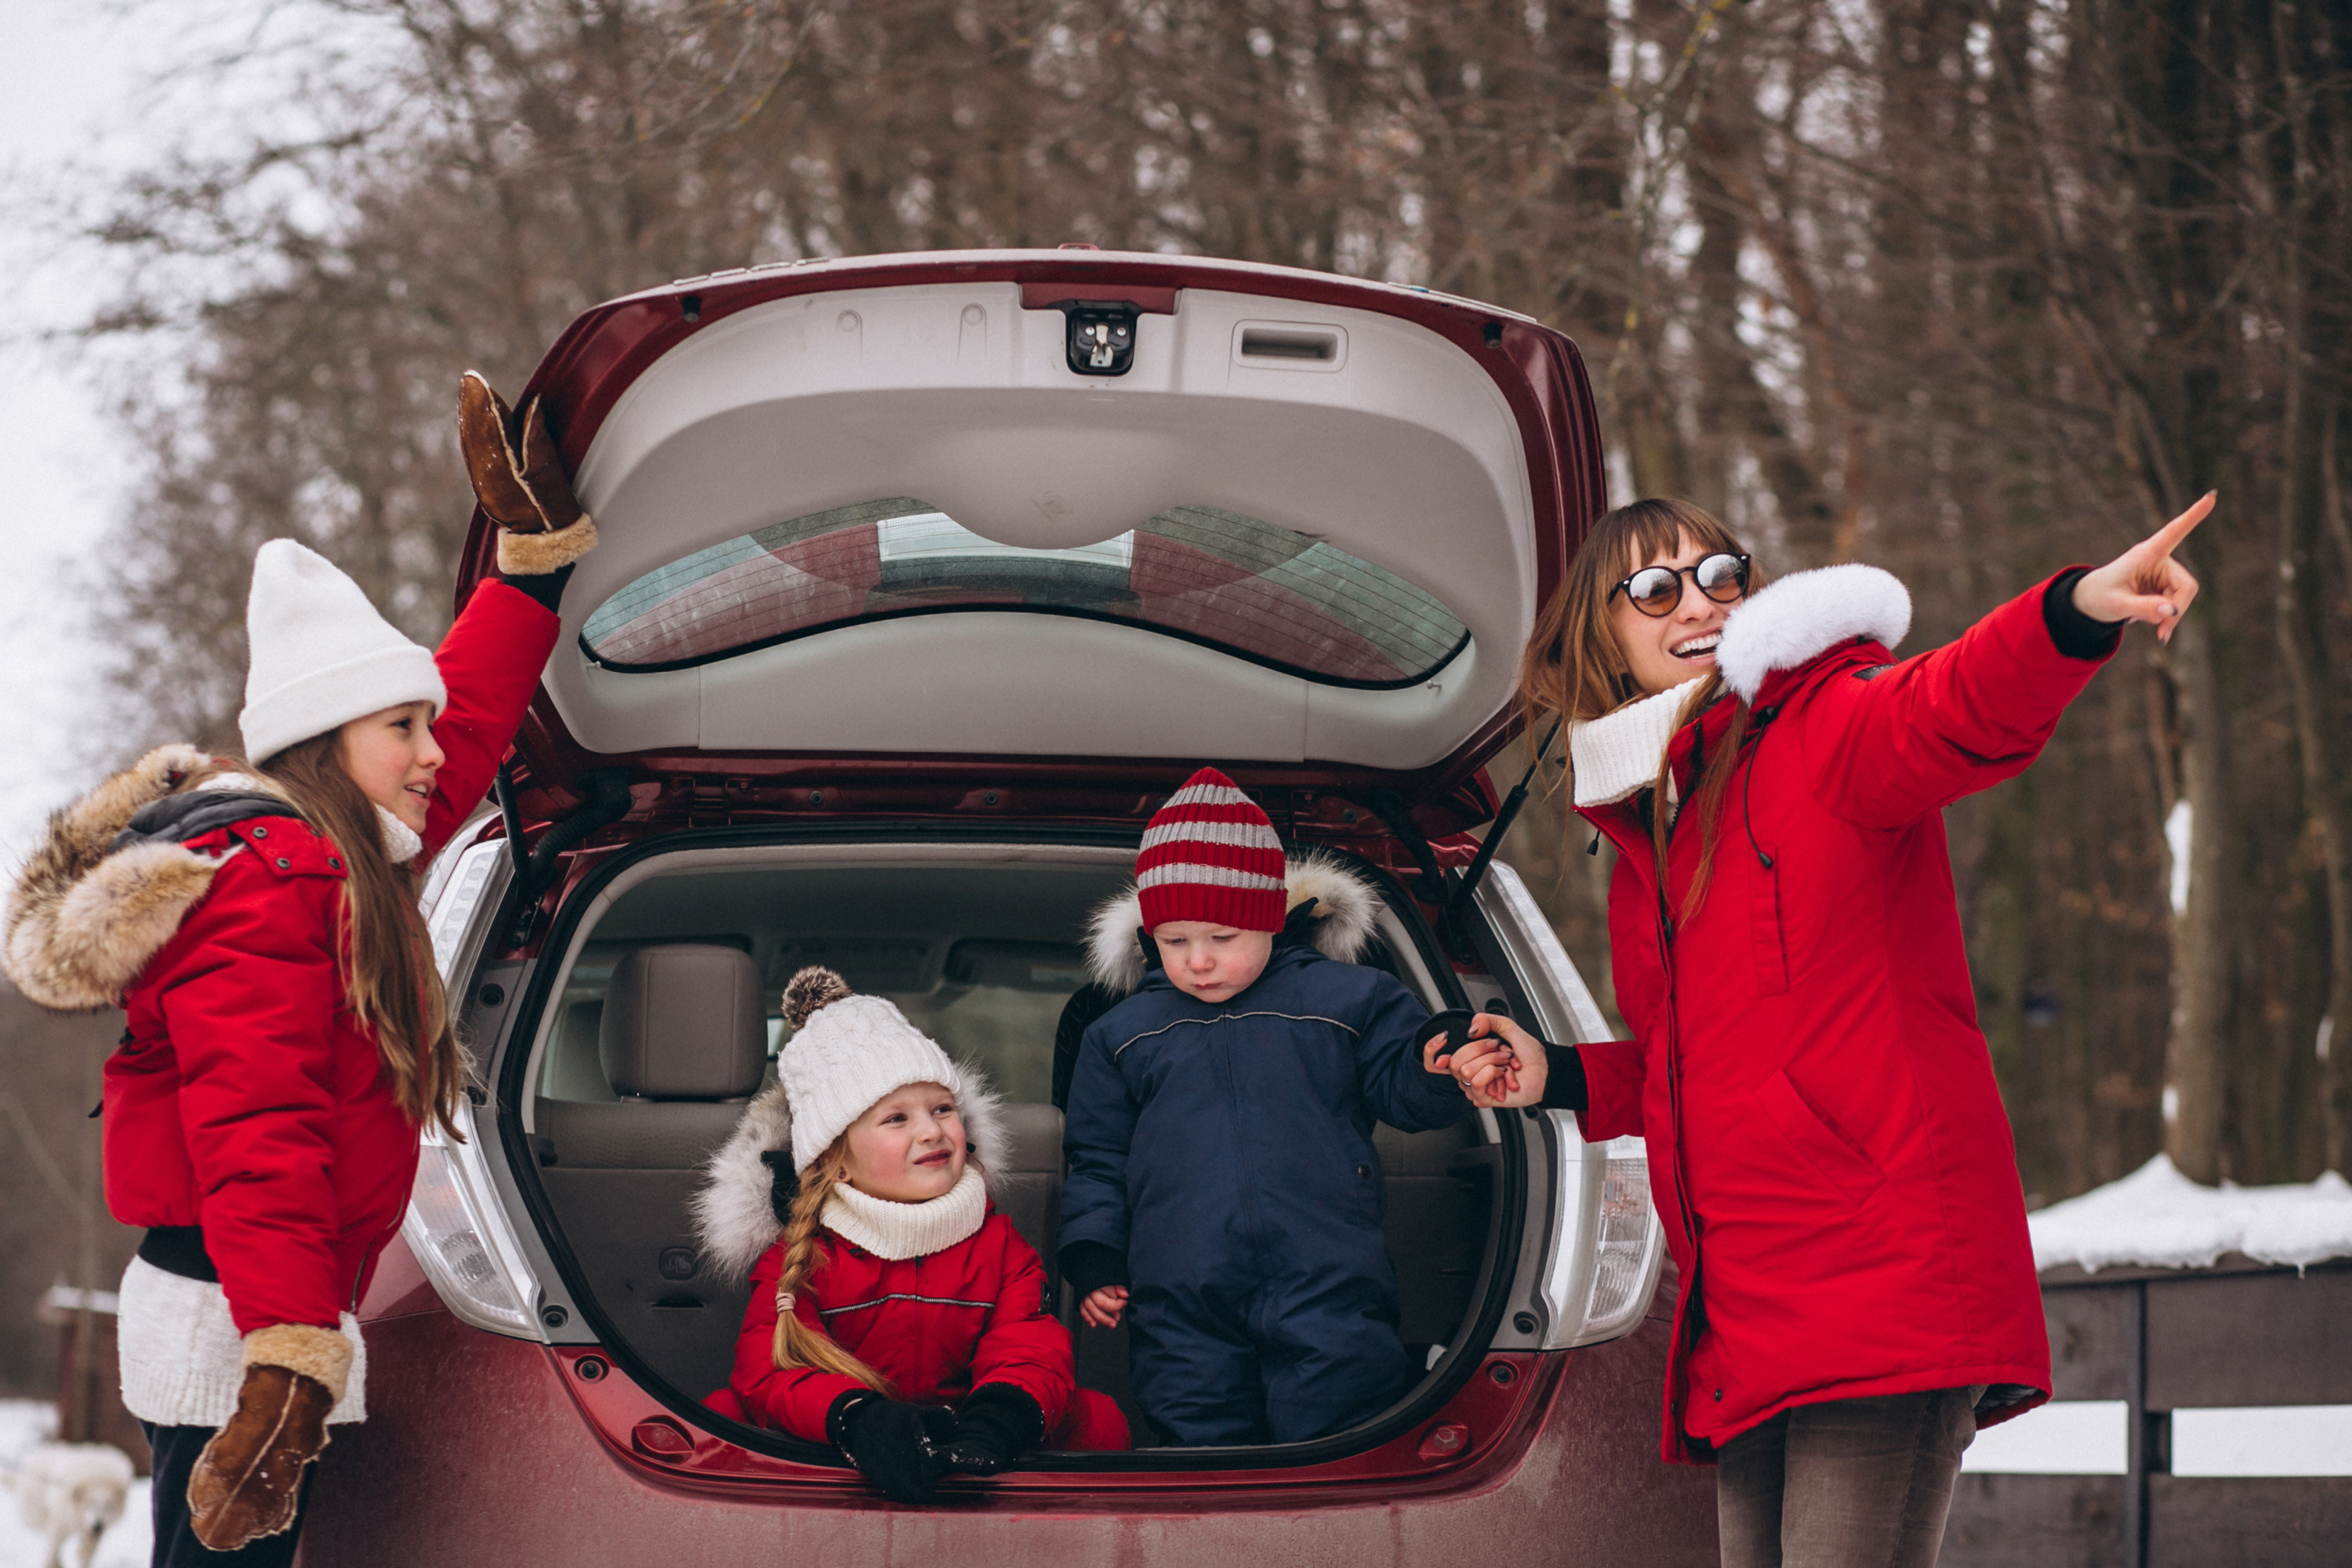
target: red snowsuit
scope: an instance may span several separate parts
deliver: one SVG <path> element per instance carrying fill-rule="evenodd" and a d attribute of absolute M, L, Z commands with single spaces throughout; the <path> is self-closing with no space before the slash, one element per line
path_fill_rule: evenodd
<path fill-rule="evenodd" d="M 816 1242 L 820 1256 L 795 1298 L 795 1315 L 887 1379 L 897 1398 L 916 1404 L 953 1405 L 983 1384 L 1009 1384 L 1034 1400 L 1044 1418 L 1046 1448 L 1066 1450 L 1126 1449 L 1130 1443 L 1124 1417 L 1108 1395 L 1076 1387 L 1070 1332 L 1045 1308 L 1045 1275 L 1037 1255 L 1007 1218 L 992 1208 L 979 1229 L 960 1243 L 922 1257 L 887 1261 L 826 1231 Z M 824 1444 L 830 1406 L 841 1394 L 866 1386 L 840 1373 L 774 1365 L 775 1292 L 785 1253 L 781 1242 L 766 1252 L 752 1268 L 751 1295 L 730 1387 L 710 1398 L 712 1407 L 742 1419 Z"/>
<path fill-rule="evenodd" d="M 1620 849 L 1609 905 L 1616 1000 L 1636 1039 L 1579 1047 L 1588 1082 L 1587 1139 L 1645 1132 L 1654 1198 L 1684 1282 L 1665 1390 L 1664 1458 L 1711 1463 L 1712 1449 L 1792 1405 L 1988 1384 L 1998 1420 L 2042 1404 L 2051 1385 L 2048 1343 L 2011 1131 L 1976 1016 L 1940 808 L 2028 767 L 2102 659 L 2062 655 L 2046 627 L 2040 587 L 1997 609 L 1954 643 L 1898 663 L 1872 637 L 1808 634 L 1814 608 L 1791 601 L 1749 627 L 1775 649 L 1751 700 L 1751 728 L 1717 819 L 1711 882 L 1695 916 L 1678 923 L 1702 842 L 1696 819 L 1672 833 L 1663 900 L 1651 837 L 1634 800 L 1583 812 Z M 1685 799 L 1695 787 L 1695 749 L 1720 745 L 1737 708 L 1725 699 L 1677 732 L 1669 749 Z M 1733 616 L 1719 658 L 1728 674 L 1733 641 L 1778 584 Z"/>
<path fill-rule="evenodd" d="M 293 816 L 249 818 L 188 841 L 190 851 L 226 855 L 208 889 L 124 994 L 128 1030 L 104 1071 L 104 1171 L 108 1205 L 118 1221 L 135 1226 L 200 1226 L 239 1333 L 282 1323 L 334 1327 L 362 1296 L 379 1253 L 400 1227 L 418 1163 L 419 1130 L 398 1108 L 383 1079 L 377 1042 L 346 1011 L 337 957 L 342 939 L 342 862 L 336 846 Z M 431 804 L 421 861 L 438 849 L 482 797 L 530 699 L 559 630 L 557 616 L 513 586 L 494 580 L 478 587 L 435 656 L 450 698 L 432 730 L 446 755 Z"/>

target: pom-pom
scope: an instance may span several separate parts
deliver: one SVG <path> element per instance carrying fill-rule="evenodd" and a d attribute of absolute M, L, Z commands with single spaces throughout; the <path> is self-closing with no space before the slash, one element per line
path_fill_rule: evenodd
<path fill-rule="evenodd" d="M 793 1030 L 798 1031 L 814 1012 L 832 1003 L 850 996 L 853 993 L 845 982 L 835 971 L 821 966 L 810 966 L 801 970 L 793 976 L 782 993 L 782 1005 L 785 1020 Z"/>

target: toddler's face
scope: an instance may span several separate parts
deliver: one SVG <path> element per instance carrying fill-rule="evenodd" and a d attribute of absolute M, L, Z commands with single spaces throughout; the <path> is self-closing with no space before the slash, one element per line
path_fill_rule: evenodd
<path fill-rule="evenodd" d="M 863 1194 L 890 1201 L 916 1204 L 946 1194 L 961 1179 L 966 1164 L 966 1132 L 950 1092 L 940 1084 L 927 1083 L 904 1087 L 879 1100 L 849 1127 L 845 1136 L 842 1178 Z"/>
<path fill-rule="evenodd" d="M 1210 1003 L 1223 1002 L 1250 985 L 1260 976 L 1270 958 L 1274 933 L 1201 921 L 1182 921 L 1163 922 L 1150 932 L 1166 971 L 1174 985 L 1188 994 Z"/>

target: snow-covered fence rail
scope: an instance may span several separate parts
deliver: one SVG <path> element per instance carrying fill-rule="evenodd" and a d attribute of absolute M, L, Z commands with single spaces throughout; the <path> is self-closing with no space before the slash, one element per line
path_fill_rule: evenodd
<path fill-rule="evenodd" d="M 2129 1178 L 2032 1216 L 2053 1357 L 2053 1403 L 1978 1437 L 1957 1490 L 1943 1562 L 1958 1568 L 2259 1563 L 2268 1568 L 2343 1564 L 2352 1538 L 2352 1188 L 2332 1174 L 2308 1186 L 2267 1189 L 2196 1188 L 2160 1159 Z"/>

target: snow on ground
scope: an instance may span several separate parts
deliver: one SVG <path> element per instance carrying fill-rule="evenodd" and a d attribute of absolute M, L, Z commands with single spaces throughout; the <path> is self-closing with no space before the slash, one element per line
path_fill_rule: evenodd
<path fill-rule="evenodd" d="M 2134 1173 L 2078 1197 L 2049 1206 L 2028 1216 L 2037 1269 L 2072 1263 L 2088 1271 L 2116 1266 L 2203 1268 L 2232 1251 L 2268 1264 L 2302 1266 L 2352 1255 L 2352 1184 L 2332 1171 L 2305 1185 L 2210 1188 L 2190 1181 L 2160 1153 Z"/>
<path fill-rule="evenodd" d="M 142 1479 L 133 1482 L 128 1493 L 124 1515 L 101 1538 L 90 1568 L 143 1568 L 152 1555 L 152 1521 L 150 1512 L 150 1482 Z M 54 1436 L 55 1407 L 46 1401 L 0 1400 L 0 1470 L 11 1469 L 28 1450 Z M 23 1524 L 13 1494 L 0 1490 L 0 1568 L 46 1568 L 47 1540 Z"/>

